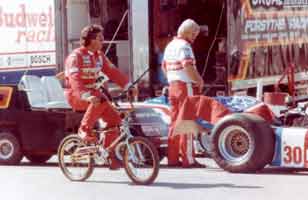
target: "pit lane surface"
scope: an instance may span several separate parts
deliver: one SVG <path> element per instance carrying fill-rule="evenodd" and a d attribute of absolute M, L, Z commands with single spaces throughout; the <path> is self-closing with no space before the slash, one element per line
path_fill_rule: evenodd
<path fill-rule="evenodd" d="M 262 172 L 257 174 L 233 174 L 225 172 L 217 167 L 215 163 L 211 160 L 200 159 L 200 161 L 208 163 L 208 168 L 204 169 L 186 169 L 168 168 L 163 164 L 158 177 L 153 185 L 147 186 L 139 186 L 133 185 L 126 175 L 123 169 L 116 171 L 111 171 L 104 167 L 96 168 L 92 176 L 85 182 L 71 182 L 67 180 L 57 166 L 55 157 L 51 161 L 44 165 L 38 166 L 30 165 L 25 159 L 20 166 L 0 166 L 0 199 L 3 200 L 121 200 L 125 199 L 140 200 L 188 200 L 192 199 L 209 200 L 227 200 L 231 199 L 242 200 L 278 199 L 280 200 L 288 199 L 296 200 L 307 199 L 308 193 L 307 187 L 308 183 L 308 171 L 292 173 L 291 170 L 271 169 L 266 169 Z"/>

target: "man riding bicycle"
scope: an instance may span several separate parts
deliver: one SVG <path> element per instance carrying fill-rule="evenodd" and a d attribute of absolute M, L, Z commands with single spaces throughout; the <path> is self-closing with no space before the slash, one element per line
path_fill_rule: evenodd
<path fill-rule="evenodd" d="M 105 122 L 107 127 L 112 129 L 105 135 L 104 147 L 108 147 L 119 134 L 118 126 L 121 122 L 121 118 L 119 114 L 107 99 L 105 95 L 101 93 L 97 85 L 98 80 L 106 77 L 118 85 L 124 90 L 129 88 L 130 84 L 126 75 L 118 70 L 101 51 L 104 39 L 103 34 L 103 28 L 98 25 L 88 25 L 81 32 L 80 42 L 81 46 L 73 51 L 67 58 L 65 62 L 65 83 L 66 87 L 65 92 L 66 97 L 73 110 L 80 111 L 85 111 L 81 124 L 78 131 L 79 136 L 87 143 L 94 143 L 98 140 L 92 130 L 96 121 L 101 118 Z M 119 168 L 119 164 L 116 159 L 113 150 L 110 154 L 109 159 L 111 160 L 110 169 L 115 169 Z M 132 94 L 136 94 L 136 90 L 134 88 Z"/>

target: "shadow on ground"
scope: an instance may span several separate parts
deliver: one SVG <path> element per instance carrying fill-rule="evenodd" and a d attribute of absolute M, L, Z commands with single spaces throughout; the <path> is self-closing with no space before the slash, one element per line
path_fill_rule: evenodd
<path fill-rule="evenodd" d="M 178 183 L 172 182 L 155 182 L 151 185 L 145 186 L 146 187 L 154 187 L 152 188 L 161 187 L 166 187 L 174 189 L 198 189 L 198 188 L 202 189 L 221 188 L 230 188 L 249 189 L 261 189 L 264 187 L 258 186 L 243 186 L 239 185 L 222 183 L 223 184 L 214 184 L 194 183 L 182 183 L 176 182 Z M 132 182 L 126 181 L 93 181 L 89 180 L 91 181 L 86 181 L 86 183 L 90 183 L 109 184 L 125 184 L 135 186 Z"/>
<path fill-rule="evenodd" d="M 283 175 L 302 176 L 308 176 L 308 169 L 286 168 L 270 167 L 268 167 L 255 173 L 240 173 L 238 174 L 257 175 Z M 203 169 L 209 172 L 224 172 L 223 169 L 217 168 L 218 167 L 207 166 L 206 168 L 200 167 L 189 168 L 175 167 L 169 167 L 169 166 L 165 164 L 161 164 L 160 167 L 161 170 L 168 169 L 183 170 L 181 169 L 190 170 L 199 169 Z M 38 164 L 27 162 L 22 162 L 21 164 L 13 166 L 16 167 L 59 167 L 57 162 L 49 162 L 42 164 Z M 108 168 L 108 166 L 106 165 L 96 165 L 95 168 Z"/>

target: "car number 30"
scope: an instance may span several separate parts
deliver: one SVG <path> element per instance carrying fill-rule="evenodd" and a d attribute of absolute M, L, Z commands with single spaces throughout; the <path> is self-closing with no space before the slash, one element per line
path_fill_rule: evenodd
<path fill-rule="evenodd" d="M 298 146 L 293 146 L 295 147 L 289 146 L 285 146 L 283 150 L 284 154 L 283 160 L 285 164 L 300 164 L 304 162 L 306 164 L 308 164 L 308 157 L 307 159 L 308 154 L 307 149 L 308 151 L 308 147 L 304 148 L 304 149 Z"/>

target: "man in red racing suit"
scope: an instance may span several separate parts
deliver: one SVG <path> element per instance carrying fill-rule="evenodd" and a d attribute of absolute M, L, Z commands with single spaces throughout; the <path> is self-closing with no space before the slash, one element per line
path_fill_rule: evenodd
<path fill-rule="evenodd" d="M 193 54 L 191 45 L 199 33 L 200 29 L 199 25 L 191 19 L 187 19 L 182 23 L 178 29 L 177 36 L 166 47 L 162 66 L 167 78 L 169 85 L 169 100 L 171 107 L 171 122 L 168 137 L 168 165 L 175 166 L 180 165 L 179 157 L 182 157 L 182 167 L 202 166 L 194 159 L 193 138 L 193 134 L 188 134 L 174 135 L 174 127 L 177 116 L 182 105 L 187 96 L 197 95 L 199 91 L 203 88 L 203 81 L 196 68 L 194 54 Z"/>
<path fill-rule="evenodd" d="M 106 124 L 106 126 L 112 128 L 110 132 L 105 134 L 104 147 L 108 147 L 119 134 L 118 126 L 121 121 L 119 114 L 99 90 L 96 83 L 98 78 L 108 78 L 124 89 L 128 88 L 129 84 L 127 76 L 120 72 L 108 59 L 100 50 L 102 49 L 103 35 L 102 36 L 103 29 L 101 26 L 95 25 L 91 25 L 84 28 L 81 32 L 80 43 L 81 41 L 81 47 L 74 50 L 67 58 L 65 62 L 65 81 L 66 87 L 65 94 L 68 101 L 74 110 L 79 111 L 85 111 L 81 124 L 78 131 L 79 136 L 86 142 L 95 142 L 97 139 L 92 130 L 95 123 L 100 117 Z M 111 163 L 110 168 L 114 169 L 119 167 L 118 163 L 115 158 L 113 150 L 110 154 Z"/>

